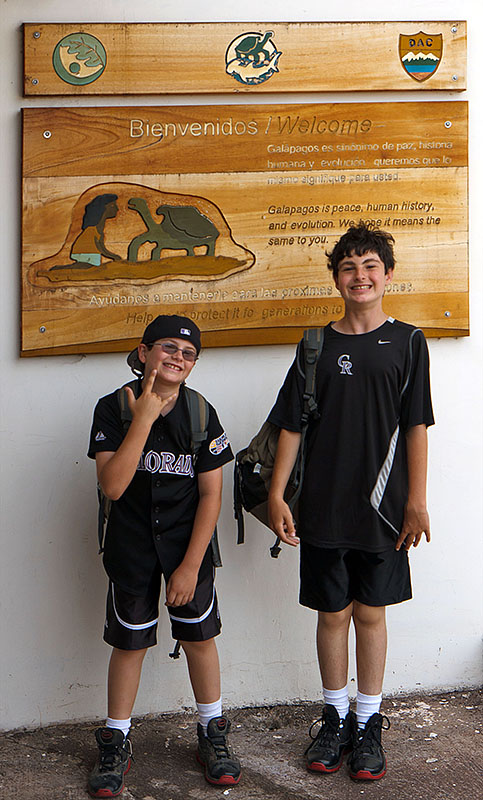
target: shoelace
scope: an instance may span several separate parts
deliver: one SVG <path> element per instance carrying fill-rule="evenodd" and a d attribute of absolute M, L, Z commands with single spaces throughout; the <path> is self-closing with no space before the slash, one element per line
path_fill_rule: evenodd
<path fill-rule="evenodd" d="M 117 746 L 109 748 L 110 749 L 104 748 L 100 751 L 100 771 L 111 771 L 113 767 L 120 763 L 122 757 L 120 752 L 124 751 L 127 754 L 129 758 L 132 758 L 132 743 L 128 737 L 120 748 Z"/>
<path fill-rule="evenodd" d="M 337 744 L 337 735 L 339 731 L 339 726 L 334 725 L 325 713 L 322 717 L 313 722 L 309 730 L 309 735 L 314 743 L 314 741 L 318 740 L 322 743 L 333 744 Z M 319 724 L 321 722 L 321 726 L 318 732 L 314 736 L 312 733 L 314 727 Z M 306 754 L 312 745 L 309 746 L 305 752 Z"/>
<path fill-rule="evenodd" d="M 215 737 L 211 737 L 209 739 L 213 746 L 217 758 L 225 758 L 229 759 L 230 755 L 226 741 L 226 737 L 222 734 Z"/>
<path fill-rule="evenodd" d="M 381 730 L 388 730 L 390 727 L 390 721 L 386 716 L 382 716 L 380 722 L 373 724 L 368 728 L 358 730 L 357 735 L 357 749 L 361 748 L 364 752 L 373 753 L 377 752 L 382 746 L 380 739 L 380 734 Z M 386 721 L 387 725 L 382 724 Z"/>

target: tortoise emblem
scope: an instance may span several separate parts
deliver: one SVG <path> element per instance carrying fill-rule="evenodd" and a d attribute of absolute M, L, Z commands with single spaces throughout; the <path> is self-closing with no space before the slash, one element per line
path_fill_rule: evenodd
<path fill-rule="evenodd" d="M 263 32 L 246 32 L 236 37 L 228 46 L 225 57 L 226 72 L 236 80 L 246 85 L 256 85 L 262 83 L 271 78 L 274 73 L 278 72 L 278 60 L 282 54 L 272 40 L 273 31 Z"/>
<path fill-rule="evenodd" d="M 153 243 L 155 246 L 149 258 L 159 260 L 162 249 L 185 250 L 188 256 L 195 256 L 194 247 L 203 245 L 207 248 L 206 255 L 215 255 L 215 242 L 219 235 L 219 231 L 213 223 L 196 208 L 191 206 L 177 206 L 162 204 L 156 210 L 156 215 L 162 215 L 159 221 L 154 221 L 145 199 L 132 197 L 128 201 L 128 208 L 139 213 L 148 229 L 134 238 L 130 243 L 128 249 L 128 261 L 137 262 L 139 248 L 146 243 Z"/>

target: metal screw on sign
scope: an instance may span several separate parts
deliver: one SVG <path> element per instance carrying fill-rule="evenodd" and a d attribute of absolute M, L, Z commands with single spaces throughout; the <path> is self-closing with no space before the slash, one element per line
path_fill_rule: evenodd
<path fill-rule="evenodd" d="M 451 28 L 451 32 L 454 34 L 456 34 L 458 30 L 458 27 L 455 25 L 454 24 Z"/>
<path fill-rule="evenodd" d="M 445 317 L 451 317 L 451 312 L 449 311 L 445 311 L 444 314 Z"/>
<path fill-rule="evenodd" d="M 40 325 L 39 332 L 41 333 L 45 333 L 46 331 L 46 327 L 42 325 L 41 327 Z"/>
<path fill-rule="evenodd" d="M 51 132 L 52 131 L 46 130 L 43 133 L 43 137 L 47 139 L 51 138 L 52 135 Z"/>
<path fill-rule="evenodd" d="M 31 81 L 31 82 L 33 85 L 37 85 L 39 83 L 38 79 L 34 78 Z"/>
<path fill-rule="evenodd" d="M 451 128 L 452 126 L 452 122 L 450 121 L 445 121 L 444 125 L 446 129 L 447 128 Z"/>
<path fill-rule="evenodd" d="M 37 39 L 40 38 L 41 34 L 39 31 L 35 31 L 33 34 L 33 38 Z"/>
<path fill-rule="evenodd" d="M 452 81 L 456 82 L 458 80 L 458 76 L 457 75 L 453 75 L 452 77 Z"/>

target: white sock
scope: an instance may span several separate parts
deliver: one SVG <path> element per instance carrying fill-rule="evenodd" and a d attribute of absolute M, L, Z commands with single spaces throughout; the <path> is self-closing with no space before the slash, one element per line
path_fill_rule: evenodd
<path fill-rule="evenodd" d="M 122 731 L 125 738 L 129 732 L 131 725 L 131 717 L 124 719 L 116 719 L 107 717 L 106 722 L 106 727 L 111 728 L 118 729 Z"/>
<path fill-rule="evenodd" d="M 382 693 L 377 695 L 368 695 L 364 694 L 358 690 L 357 692 L 356 709 L 356 715 L 359 728 L 364 728 L 367 721 L 373 714 L 379 712 L 382 699 Z"/>
<path fill-rule="evenodd" d="M 199 717 L 199 721 L 206 736 L 207 731 L 207 726 L 211 719 L 222 716 L 222 701 L 220 696 L 220 699 L 214 702 L 205 704 L 196 702 Z"/>
<path fill-rule="evenodd" d="M 337 690 L 329 690 L 324 687 L 323 692 L 324 702 L 335 707 L 339 715 L 341 721 L 345 719 L 349 710 L 349 703 L 348 684 L 344 687 Z"/>

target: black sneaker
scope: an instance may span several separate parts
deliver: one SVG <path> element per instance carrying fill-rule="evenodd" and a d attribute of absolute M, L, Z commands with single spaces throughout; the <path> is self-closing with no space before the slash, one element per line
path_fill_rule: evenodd
<path fill-rule="evenodd" d="M 218 717 L 213 719 L 208 723 L 206 736 L 202 727 L 198 722 L 197 734 L 198 738 L 197 760 L 205 767 L 205 778 L 210 784 L 223 785 L 234 785 L 239 782 L 241 770 L 240 762 L 228 748 L 226 738 L 230 728 L 230 723 L 225 717 Z"/>
<path fill-rule="evenodd" d="M 391 726 L 388 718 L 376 712 L 369 719 L 363 729 L 358 729 L 356 720 L 353 729 L 353 750 L 348 763 L 350 777 L 357 780 L 376 780 L 381 778 L 385 775 L 387 763 L 381 741 L 382 729 L 387 730 Z M 388 725 L 383 725 L 384 720 Z"/>
<path fill-rule="evenodd" d="M 99 758 L 89 778 L 88 785 L 88 792 L 93 797 L 99 798 L 114 797 L 120 794 L 124 787 L 124 776 L 129 769 L 131 764 L 132 746 L 129 738 L 124 736 L 121 730 L 104 727 L 96 730 L 95 735 L 99 749 Z"/>
<path fill-rule="evenodd" d="M 339 715 L 335 707 L 327 704 L 323 709 L 322 718 L 314 722 L 309 730 L 309 734 L 313 740 L 305 752 L 307 770 L 328 773 L 333 773 L 340 769 L 345 754 L 351 750 L 352 741 L 353 712 L 349 711 L 344 720 L 340 720 Z M 312 736 L 312 729 L 319 722 L 323 723 L 315 737 Z"/>

